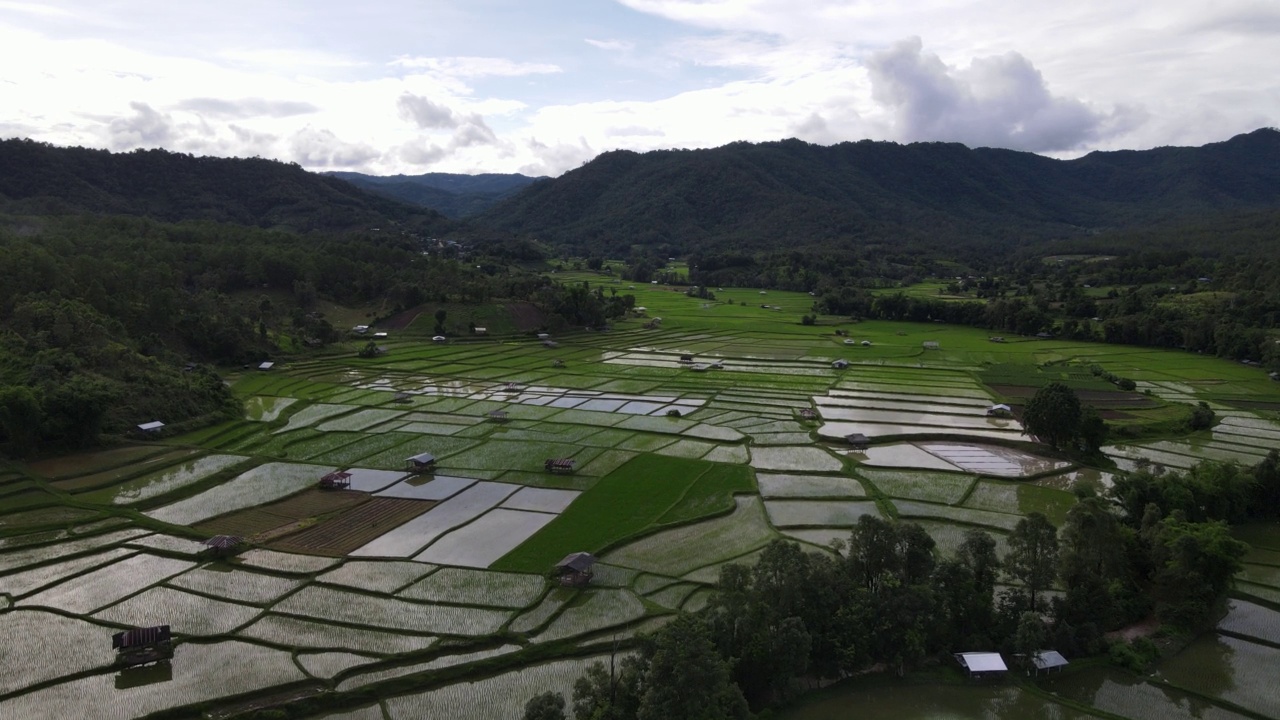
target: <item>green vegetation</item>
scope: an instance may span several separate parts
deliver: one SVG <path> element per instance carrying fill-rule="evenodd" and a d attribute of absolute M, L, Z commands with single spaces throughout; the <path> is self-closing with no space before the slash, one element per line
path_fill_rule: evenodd
<path fill-rule="evenodd" d="M 521 546 L 492 565 L 494 569 L 541 573 L 548 571 L 555 562 L 570 552 L 584 551 L 597 552 L 642 531 L 671 511 L 713 466 L 702 461 L 646 455 L 636 457 L 602 479 L 584 493 L 570 507 Z M 727 478 L 711 486 L 716 489 L 727 482 Z"/>

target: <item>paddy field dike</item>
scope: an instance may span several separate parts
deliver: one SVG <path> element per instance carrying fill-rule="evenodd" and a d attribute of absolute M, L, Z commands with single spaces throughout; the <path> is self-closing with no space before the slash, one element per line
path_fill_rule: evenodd
<path fill-rule="evenodd" d="M 244 401 L 244 417 L 184 435 L 141 440 L 97 452 L 0 467 L 0 629 L 5 637 L 0 718 L 228 717 L 260 707 L 325 698 L 314 717 L 392 720 L 518 718 L 528 697 L 548 689 L 566 693 L 583 670 L 627 639 L 707 604 L 722 564 L 751 561 L 772 539 L 788 538 L 823 553 L 865 514 L 919 521 L 945 555 L 970 527 L 987 530 L 1000 542 L 1024 514 L 1039 510 L 1059 525 L 1075 499 L 1068 489 L 1079 480 L 1100 484 L 1145 462 L 1181 470 L 1205 458 L 1254 464 L 1280 443 L 1280 386 L 1257 368 L 1185 353 L 1010 336 L 995 344 L 980 330 L 935 324 L 799 320 L 813 300 L 805 294 L 725 288 L 706 301 L 669 287 L 562 273 L 557 276 L 634 294 L 645 312 L 606 331 L 556 333 L 552 347 L 531 336 L 464 337 L 436 343 L 413 327 L 390 334 L 379 357 L 358 358 L 359 340 L 317 355 L 227 377 Z M 934 716 L 1192 718 L 1280 717 L 1272 680 L 1280 658 L 1280 527 L 1240 528 L 1252 548 L 1223 623 L 1145 678 L 1097 667 L 1064 676 L 1047 694 L 1015 686 L 913 688 L 911 702 L 889 689 L 807 705 L 793 717 L 839 717 L 860 702 L 868 718 Z M 1115 428 L 1106 467 L 1083 467 L 1029 441 L 1018 420 L 1020 407 L 1039 385 L 1066 381 Z M 123 671 L 114 665 L 113 632 L 161 623 L 172 626 L 177 651 L 169 664 Z M 548 578 L 557 560 L 581 550 L 599 558 L 588 588 L 563 588 Z M 1187 405 L 1209 402 L 1220 422 L 1192 435 L 1177 429 Z M 216 535 L 241 536 L 249 547 L 229 559 L 209 558 L 201 541 Z M 346 490 L 320 490 L 318 479 L 339 469 L 351 475 Z M 1126 393 L 1090 372 L 1091 364 L 1137 383 Z M 405 459 L 425 453 L 436 457 L 434 472 L 410 473 Z M 547 459 L 573 459 L 573 473 L 547 473 Z M 1011 417 L 988 415 L 994 404 L 1011 405 Z"/>

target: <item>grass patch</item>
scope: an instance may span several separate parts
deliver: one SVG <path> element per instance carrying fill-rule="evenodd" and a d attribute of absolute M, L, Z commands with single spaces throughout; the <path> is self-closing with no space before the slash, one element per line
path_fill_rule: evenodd
<path fill-rule="evenodd" d="M 655 524 L 683 500 L 688 492 L 713 465 L 702 461 L 646 455 L 640 455 L 603 478 L 578 498 L 567 510 L 524 543 L 492 565 L 492 569 L 544 573 L 553 563 L 573 551 L 597 552 Z M 727 486 L 733 481 L 727 478 L 711 483 Z"/>
<path fill-rule="evenodd" d="M 678 523 L 730 511 L 734 508 L 734 493 L 755 493 L 756 485 L 751 473 L 745 466 L 717 465 L 707 471 L 690 486 L 682 499 L 658 520 L 659 524 Z"/>

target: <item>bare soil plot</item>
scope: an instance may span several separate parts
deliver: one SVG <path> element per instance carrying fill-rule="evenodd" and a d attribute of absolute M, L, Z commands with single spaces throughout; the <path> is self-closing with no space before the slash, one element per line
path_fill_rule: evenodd
<path fill-rule="evenodd" d="M 326 491 L 313 488 L 281 501 L 260 507 L 237 512 L 200 524 L 195 528 L 212 535 L 221 534 L 251 537 L 293 524 L 308 518 L 318 517 L 356 506 L 369 500 L 370 496 L 361 492 L 336 490 Z"/>
<path fill-rule="evenodd" d="M 300 531 L 273 541 L 270 546 L 280 550 L 336 556 L 345 555 L 426 512 L 437 504 L 433 502 L 409 499 L 376 497 L 337 516 Z"/>
<path fill-rule="evenodd" d="M 1076 393 L 1083 405 L 1091 405 L 1100 409 L 1137 408 L 1149 408 L 1159 406 L 1158 402 L 1140 393 L 1132 392 L 1092 390 L 1077 390 Z M 1039 388 L 1034 386 L 1008 385 L 991 385 L 990 387 L 1002 396 L 1009 398 L 1031 398 Z"/>

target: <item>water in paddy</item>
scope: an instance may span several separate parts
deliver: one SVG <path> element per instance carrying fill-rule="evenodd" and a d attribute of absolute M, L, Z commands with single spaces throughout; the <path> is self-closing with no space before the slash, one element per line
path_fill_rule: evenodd
<path fill-rule="evenodd" d="M 784 720 L 925 720 L 1082 720 L 1093 717 L 1047 699 L 1004 684 L 892 686 L 866 689 L 858 688 L 836 693 L 779 715 Z"/>

